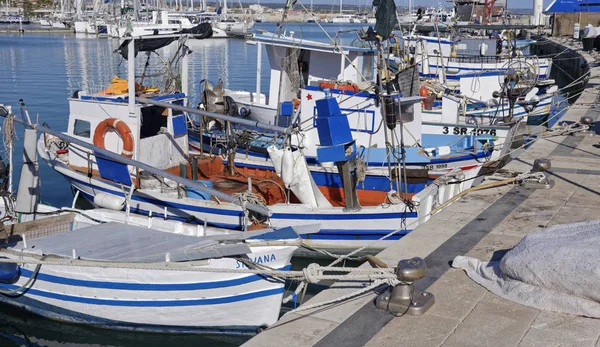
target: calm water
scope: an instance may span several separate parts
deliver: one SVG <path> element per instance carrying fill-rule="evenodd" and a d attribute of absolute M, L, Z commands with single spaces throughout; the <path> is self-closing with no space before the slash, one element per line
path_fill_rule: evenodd
<path fill-rule="evenodd" d="M 113 51 L 119 46 L 118 40 L 80 37 L 70 34 L 30 34 L 24 35 L 0 34 L 0 103 L 11 105 L 15 114 L 19 114 L 18 99 L 24 99 L 32 118 L 57 130 L 66 131 L 69 111 L 67 98 L 76 90 L 99 90 L 108 85 L 113 76 L 127 77 L 123 73 L 126 64 Z M 193 346 L 237 346 L 246 339 L 237 337 L 216 337 L 153 335 L 133 333 L 121 333 L 61 324 L 2 307 L 0 311 L 0 346 L 51 346 L 55 345 L 116 346 L 152 346 L 156 345 Z M 215 84 L 221 78 L 226 88 L 254 90 L 256 83 L 257 45 L 249 45 L 239 39 L 222 39 L 218 40 L 193 40 L 188 43 L 192 51 L 190 59 L 190 97 L 192 106 L 198 102 L 201 80 L 207 79 Z M 55 206 L 71 205 L 72 195 L 68 182 L 45 164 L 41 162 L 42 200 Z M 285 29 L 293 32 L 295 37 L 329 42 L 316 24 L 289 24 Z M 18 126 L 14 165 L 17 172 L 22 161 L 22 127 Z M 337 31 L 360 27 L 360 25 L 350 25 L 324 24 L 326 29 L 333 37 Z M 273 23 L 256 24 L 255 29 L 278 30 Z M 264 75 L 261 81 L 261 90 L 267 90 L 269 76 Z M 349 42 L 355 38 L 354 34 L 344 34 L 342 42 Z M 267 56 L 263 54 L 263 72 L 268 70 Z M 165 49 L 168 57 L 175 47 L 174 44 Z M 158 63 L 157 57 L 152 55 L 151 62 Z"/>

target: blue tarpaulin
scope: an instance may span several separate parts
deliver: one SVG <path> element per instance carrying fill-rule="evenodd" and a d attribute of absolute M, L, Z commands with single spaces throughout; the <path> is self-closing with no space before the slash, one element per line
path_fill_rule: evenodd
<path fill-rule="evenodd" d="M 555 0 L 546 8 L 545 12 L 552 13 L 568 13 L 591 12 L 600 12 L 600 0 Z"/>

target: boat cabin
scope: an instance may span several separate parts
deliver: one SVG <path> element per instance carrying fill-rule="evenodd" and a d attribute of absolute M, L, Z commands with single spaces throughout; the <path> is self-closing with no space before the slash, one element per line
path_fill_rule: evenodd
<path fill-rule="evenodd" d="M 286 36 L 278 37 L 273 34 L 262 34 L 255 37 L 258 48 L 256 93 L 241 91 L 226 91 L 227 95 L 232 97 L 243 112 L 251 118 L 261 122 L 286 126 L 291 124 L 294 112 L 282 112 L 281 103 L 292 102 L 299 108 L 298 120 L 305 130 L 304 142 L 308 157 L 314 156 L 313 151 L 319 142 L 316 129 L 310 126 L 317 115 L 316 101 L 329 96 L 336 98 L 341 111 L 348 117 L 353 137 L 360 144 L 368 144 L 385 148 L 383 136 L 370 137 L 381 129 L 381 111 L 372 87 L 377 77 L 376 62 L 377 56 L 375 48 L 367 47 L 341 46 Z M 410 91 L 400 99 L 402 114 L 409 115 L 413 121 L 405 124 L 405 140 L 409 146 L 420 141 L 421 134 L 420 117 L 419 97 L 411 97 Z M 266 73 L 270 75 L 269 94 L 262 94 L 260 87 L 262 59 L 261 55 L 263 45 L 266 49 L 270 70 Z"/>
<path fill-rule="evenodd" d="M 182 83 L 182 91 L 172 94 L 161 93 L 157 88 L 141 86 L 134 81 L 114 77 L 111 84 L 105 89 L 96 93 L 77 91 L 69 100 L 70 109 L 67 133 L 81 140 L 163 170 L 178 167 L 181 162 L 185 162 L 188 154 L 187 117 L 185 113 L 164 107 L 140 103 L 135 101 L 136 96 L 183 106 L 187 106 L 187 80 Z M 69 165 L 73 168 L 88 170 L 98 170 L 97 158 L 88 150 L 71 144 L 68 155 Z M 129 76 L 135 76 L 134 59 L 128 59 Z M 129 173 L 134 174 L 136 169 L 129 166 Z M 187 56 L 184 52 L 184 58 L 187 65 Z"/>

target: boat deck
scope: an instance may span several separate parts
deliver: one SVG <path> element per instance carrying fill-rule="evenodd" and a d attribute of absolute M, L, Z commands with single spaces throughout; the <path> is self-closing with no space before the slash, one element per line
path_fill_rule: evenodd
<path fill-rule="evenodd" d="M 131 262 L 164 262 L 168 252 L 172 261 L 182 261 L 195 260 L 251 253 L 249 247 L 244 244 L 233 244 L 223 245 L 210 237 L 202 238 L 176 234 L 130 225 L 112 222 L 97 225 L 27 240 L 27 247 L 31 250 L 40 250 L 45 254 L 55 254 L 72 258 L 74 249 L 78 258 L 93 260 Z M 23 241 L 19 241 L 12 249 L 23 249 Z"/>
<path fill-rule="evenodd" d="M 505 168 L 519 172 L 528 172 L 536 158 L 549 158 L 553 164 L 548 176 L 556 182 L 550 190 L 537 190 L 506 186 L 473 192 L 457 201 L 378 255 L 389 266 L 395 266 L 401 258 L 424 257 L 428 267 L 428 275 L 414 284 L 417 290 L 427 290 L 435 295 L 435 305 L 422 316 L 405 316 L 397 317 L 376 308 L 373 302 L 376 296 L 371 293 L 337 304 L 286 315 L 274 326 L 248 341 L 246 346 L 371 346 L 600 346 L 600 320 L 567 314 L 539 310 L 502 299 L 474 282 L 461 270 L 451 268 L 451 262 L 457 255 L 467 255 L 484 261 L 497 260 L 526 235 L 553 225 L 579 222 L 598 219 L 597 208 L 600 204 L 600 137 L 559 136 L 538 140 Z M 585 114 L 598 121 L 600 109 L 595 108 L 599 98 L 600 67 L 596 67 L 590 55 L 582 54 L 591 65 L 591 78 L 585 91 L 560 121 L 576 122 Z M 346 283 L 338 283 L 309 300 L 307 305 L 337 298 L 357 290 L 357 286 Z"/>

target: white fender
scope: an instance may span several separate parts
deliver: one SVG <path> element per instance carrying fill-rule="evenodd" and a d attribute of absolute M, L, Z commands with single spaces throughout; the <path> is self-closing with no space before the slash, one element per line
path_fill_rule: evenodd
<path fill-rule="evenodd" d="M 125 198 L 115 196 L 110 194 L 104 193 L 97 193 L 94 197 L 94 204 L 100 207 L 109 209 L 117 211 L 121 211 L 125 205 Z"/>
<path fill-rule="evenodd" d="M 290 147 L 286 147 L 283 151 L 282 159 L 281 164 L 281 177 L 284 183 L 285 187 L 289 189 L 294 179 L 294 160 L 292 151 Z"/>

